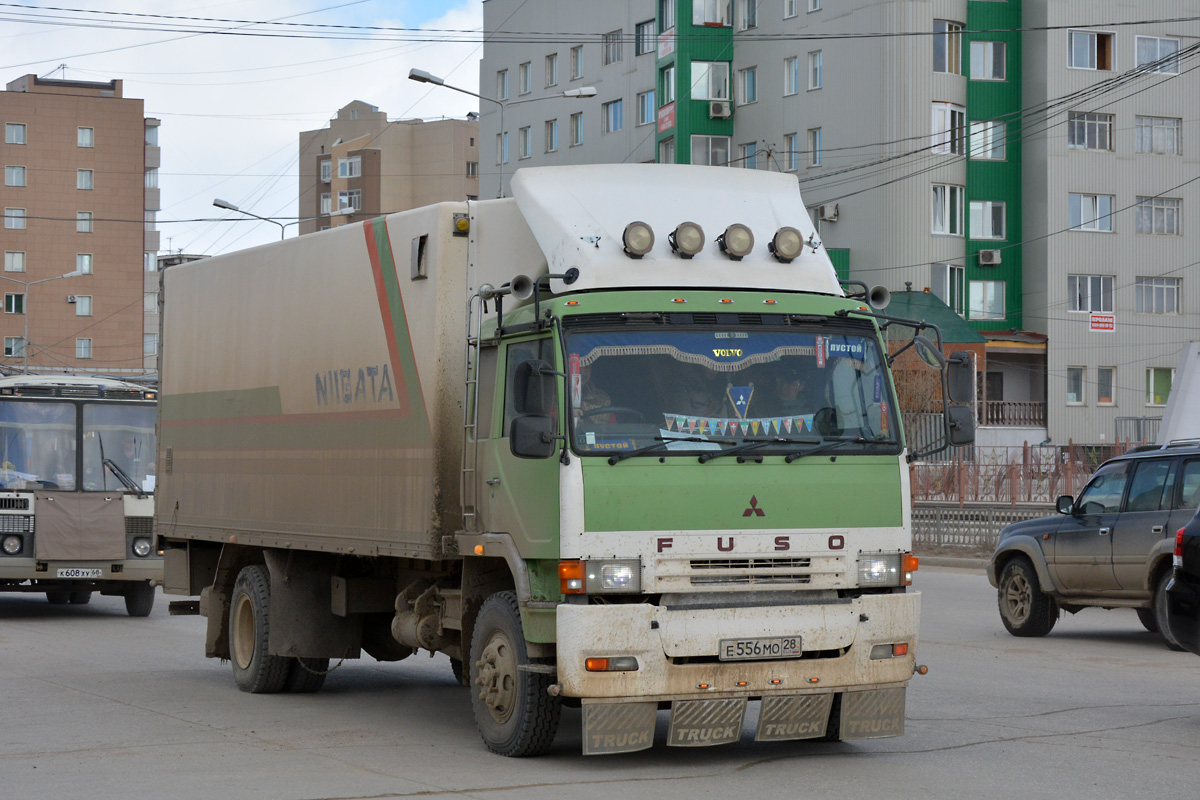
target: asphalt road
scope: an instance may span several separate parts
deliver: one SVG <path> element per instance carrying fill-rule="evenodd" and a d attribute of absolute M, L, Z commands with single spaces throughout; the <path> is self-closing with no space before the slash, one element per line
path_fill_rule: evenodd
<path fill-rule="evenodd" d="M 447 659 L 417 656 L 400 663 L 347 662 L 316 695 L 248 695 L 235 690 L 228 665 L 203 658 L 203 618 L 168 616 L 163 596 L 149 619 L 128 619 L 121 598 L 96 597 L 89 606 L 50 606 L 42 596 L 0 595 L 0 798 L 285 798 L 289 800 L 410 797 L 535 798 L 894 798 L 1192 798 L 1200 795 L 1200 657 L 1169 651 L 1127 611 L 1090 610 L 1064 620 L 1044 639 L 1015 639 L 1002 630 L 992 590 L 981 573 L 934 568 L 917 573 L 923 600 L 922 641 L 915 652 L 931 673 L 910 683 L 906 736 L 865 742 L 757 744 L 751 740 L 756 713 L 747 712 L 747 734 L 740 744 L 711 748 L 656 748 L 633 755 L 581 757 L 578 711 L 566 710 L 554 752 L 536 760 L 505 759 L 488 754 L 475 733 L 466 690 L 454 685 Z M 660 713 L 659 742 L 665 738 L 665 720 Z"/>

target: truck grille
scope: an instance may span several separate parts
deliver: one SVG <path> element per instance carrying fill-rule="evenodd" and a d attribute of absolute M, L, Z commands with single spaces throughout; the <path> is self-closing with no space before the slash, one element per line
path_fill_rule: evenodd
<path fill-rule="evenodd" d="M 127 536 L 144 536 L 149 537 L 153 535 L 153 517 L 127 517 L 125 520 L 125 528 Z"/>
<path fill-rule="evenodd" d="M 700 587 L 711 589 L 744 590 L 748 587 L 761 588 L 793 587 L 817 590 L 840 588 L 848 584 L 844 557 L 837 555 L 781 556 L 757 555 L 743 558 L 717 557 L 660 557 L 655 560 L 653 580 L 657 592 L 684 592 Z"/>
<path fill-rule="evenodd" d="M 34 533 L 34 515 L 0 515 L 0 533 Z"/>

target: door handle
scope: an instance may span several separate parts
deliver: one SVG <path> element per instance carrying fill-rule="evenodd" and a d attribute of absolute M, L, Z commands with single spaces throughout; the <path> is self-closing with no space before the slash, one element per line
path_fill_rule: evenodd
<path fill-rule="evenodd" d="M 497 477 L 493 477 L 493 478 L 486 480 L 485 483 L 490 486 L 497 485 L 501 483 L 501 479 Z"/>
<path fill-rule="evenodd" d="M 1107 535 L 1111 532 L 1111 528 L 1105 527 L 1100 527 L 1099 530 L 1099 535 L 1103 536 Z"/>
<path fill-rule="evenodd" d="M 1152 532 L 1156 534 L 1160 534 L 1164 532 L 1164 526 L 1160 525 L 1152 526 Z"/>

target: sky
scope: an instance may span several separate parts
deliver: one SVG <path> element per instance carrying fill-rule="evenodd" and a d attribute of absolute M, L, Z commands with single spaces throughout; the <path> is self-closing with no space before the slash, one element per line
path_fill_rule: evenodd
<path fill-rule="evenodd" d="M 144 99 L 145 116 L 159 119 L 161 211 L 157 212 L 162 251 L 215 255 L 278 240 L 280 226 L 213 208 L 212 200 L 219 197 L 253 213 L 285 223 L 296 219 L 298 133 L 324 127 L 340 108 L 357 99 L 376 106 L 391 119 L 462 117 L 477 108 L 477 100 L 452 91 L 406 80 L 410 68 L 421 68 L 471 92 L 478 91 L 478 63 L 483 50 L 477 34 L 449 34 L 444 31 L 480 31 L 483 0 L 238 0 L 206 3 L 171 0 L 107 2 L 70 1 L 57 3 L 0 3 L 0 83 L 5 84 L 23 75 L 93 81 L 122 80 L 124 97 Z M 426 29 L 431 34 L 405 38 L 457 39 L 453 41 L 396 41 L 398 32 L 342 28 L 356 40 L 327 38 L 330 29 L 314 30 L 311 25 Z M 287 31 L 296 37 L 262 37 L 263 31 Z M 299 23 L 288 27 L 247 24 L 267 21 Z M 196 22 L 178 17 L 230 20 L 225 22 Z M 240 35 L 204 33 L 217 27 Z M 288 225 L 284 235 L 295 236 L 298 225 Z M 113 29 L 117 20 L 128 29 Z"/>

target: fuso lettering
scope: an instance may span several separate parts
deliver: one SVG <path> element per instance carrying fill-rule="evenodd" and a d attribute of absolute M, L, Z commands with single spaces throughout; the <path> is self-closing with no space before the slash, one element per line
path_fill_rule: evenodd
<path fill-rule="evenodd" d="M 657 541 L 657 552 L 661 553 L 671 548 L 673 541 L 669 536 L 665 538 L 659 538 Z"/>

